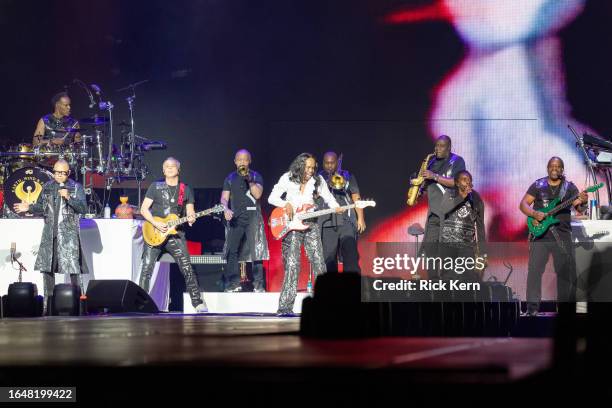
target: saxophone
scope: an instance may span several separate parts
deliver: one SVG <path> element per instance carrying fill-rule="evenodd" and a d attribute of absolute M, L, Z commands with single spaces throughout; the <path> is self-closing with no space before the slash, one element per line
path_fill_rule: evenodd
<path fill-rule="evenodd" d="M 430 160 L 436 153 L 428 154 L 422 163 L 418 174 L 416 178 L 410 180 L 411 185 L 407 194 L 407 202 L 408 206 L 414 206 L 417 202 L 422 192 L 424 185 L 425 179 L 422 174 L 427 168 L 428 164 Z"/>

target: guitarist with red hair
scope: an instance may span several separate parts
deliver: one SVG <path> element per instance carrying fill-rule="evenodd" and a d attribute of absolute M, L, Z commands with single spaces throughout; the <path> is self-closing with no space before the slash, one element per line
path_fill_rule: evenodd
<path fill-rule="evenodd" d="M 576 265 L 571 233 L 571 213 L 569 205 L 554 213 L 558 223 L 553 224 L 542 234 L 538 236 L 530 233 L 528 274 L 527 279 L 527 314 L 531 316 L 537 315 L 541 299 L 541 286 L 542 276 L 550 255 L 552 255 L 554 268 L 557 278 L 557 302 L 570 302 L 575 301 Z M 563 175 L 565 165 L 560 157 L 553 157 L 548 161 L 547 168 L 548 176 L 537 180 L 531 185 L 521 201 L 520 206 L 521 212 L 532 219 L 532 223 L 536 226 L 541 225 L 549 215 L 543 211 L 553 200 L 565 201 L 575 197 L 570 204 L 579 212 L 584 212 L 588 198 L 586 191 L 579 193 L 576 186 Z"/>

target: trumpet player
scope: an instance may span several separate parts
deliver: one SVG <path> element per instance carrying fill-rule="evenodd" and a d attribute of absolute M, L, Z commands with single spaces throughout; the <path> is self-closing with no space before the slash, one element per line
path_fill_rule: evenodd
<path fill-rule="evenodd" d="M 451 138 L 446 135 L 441 135 L 436 140 L 434 148 L 434 156 L 420 176 L 424 177 L 426 184 L 426 190 L 428 198 L 428 210 L 425 230 L 425 234 L 421 251 L 431 258 L 437 256 L 439 249 L 438 244 L 440 241 L 441 209 L 442 197 L 447 190 L 455 187 L 455 177 L 462 171 L 466 170 L 464 159 L 460 156 L 451 152 L 452 146 Z M 430 278 L 439 277 L 439 271 L 428 271 Z"/>
<path fill-rule="evenodd" d="M 265 285 L 262 261 L 269 259 L 269 253 L 265 233 L 260 200 L 263 193 L 263 178 L 259 173 L 249 168 L 251 161 L 251 153 L 244 148 L 235 153 L 234 162 L 236 170 L 228 175 L 224 182 L 220 202 L 225 207 L 224 216 L 226 223 L 226 239 L 224 247 L 224 256 L 227 261 L 226 292 L 239 292 L 243 290 L 240 280 L 240 272 L 239 261 L 252 262 L 253 288 L 254 292 L 265 292 Z"/>
<path fill-rule="evenodd" d="M 321 228 L 322 243 L 327 272 L 338 272 L 338 258 L 342 259 L 344 271 L 361 272 L 359 264 L 359 257 L 357 243 L 358 234 L 365 232 L 366 226 L 363 209 L 357 208 L 341 213 L 320 217 L 318 221 Z M 341 160 L 335 152 L 329 151 L 323 155 L 323 170 L 319 173 L 327 182 L 330 190 L 337 202 L 342 206 L 351 204 L 356 201 L 361 199 L 358 185 L 355 176 L 347 171 L 341 169 Z"/>

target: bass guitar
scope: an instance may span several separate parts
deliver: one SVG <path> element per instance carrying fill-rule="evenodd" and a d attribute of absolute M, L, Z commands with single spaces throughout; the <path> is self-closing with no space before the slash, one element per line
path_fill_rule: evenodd
<path fill-rule="evenodd" d="M 309 225 L 302 223 L 305 220 L 325 215 L 334 213 L 337 209 L 327 209 L 316 211 L 309 211 L 314 207 L 311 205 L 304 205 L 296 210 L 292 219 L 290 220 L 285 208 L 278 207 L 273 210 L 270 216 L 269 223 L 272 235 L 277 240 L 282 238 L 289 232 L 295 230 L 303 231 L 309 228 Z M 360 200 L 352 204 L 341 207 L 343 209 L 374 207 L 376 206 L 375 201 L 367 200 Z"/>
<path fill-rule="evenodd" d="M 561 198 L 555 198 L 544 208 L 537 210 L 538 211 L 546 214 L 546 218 L 539 222 L 538 222 L 532 217 L 528 217 L 527 222 L 529 231 L 535 238 L 542 236 L 547 231 L 550 226 L 560 222 L 555 216 L 556 213 L 570 206 L 578 198 L 579 194 L 577 194 L 560 203 Z M 594 192 L 604 186 L 604 183 L 600 183 L 589 187 L 585 190 L 588 194 Z"/>

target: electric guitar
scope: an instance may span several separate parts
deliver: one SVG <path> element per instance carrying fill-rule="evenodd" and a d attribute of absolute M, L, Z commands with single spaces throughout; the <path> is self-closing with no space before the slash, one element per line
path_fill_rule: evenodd
<path fill-rule="evenodd" d="M 170 214 L 164 218 L 160 217 L 153 217 L 155 221 L 163 222 L 168 226 L 168 230 L 164 233 L 157 229 L 150 222 L 146 221 L 143 226 L 142 231 L 145 242 L 149 245 L 154 247 L 162 245 L 170 235 L 175 235 L 178 233 L 176 227 L 184 223 L 188 222 L 188 216 L 180 218 L 174 214 Z M 220 213 L 224 211 L 224 208 L 220 203 L 212 208 L 195 213 L 195 219 L 214 213 Z"/>
<path fill-rule="evenodd" d="M 560 222 L 555 216 L 556 213 L 568 207 L 578 198 L 579 194 L 576 194 L 559 204 L 561 198 L 556 198 L 550 202 L 547 206 L 536 211 L 538 211 L 546 214 L 546 217 L 536 225 L 536 220 L 532 217 L 528 217 L 527 222 L 529 231 L 535 238 L 542 236 L 547 231 L 550 226 Z M 594 192 L 604 186 L 604 182 L 588 187 L 585 191 L 589 193 Z"/>
<path fill-rule="evenodd" d="M 316 211 L 309 211 L 315 206 L 311 205 L 303 205 L 296 210 L 292 220 L 290 220 L 285 208 L 278 207 L 273 210 L 270 216 L 269 221 L 272 235 L 276 240 L 283 238 L 289 231 L 298 230 L 302 231 L 307 229 L 310 227 L 301 221 L 329 214 L 335 213 L 336 209 L 327 209 Z M 376 206 L 375 201 L 367 200 L 360 200 L 352 204 L 341 207 L 343 209 L 374 207 Z"/>

